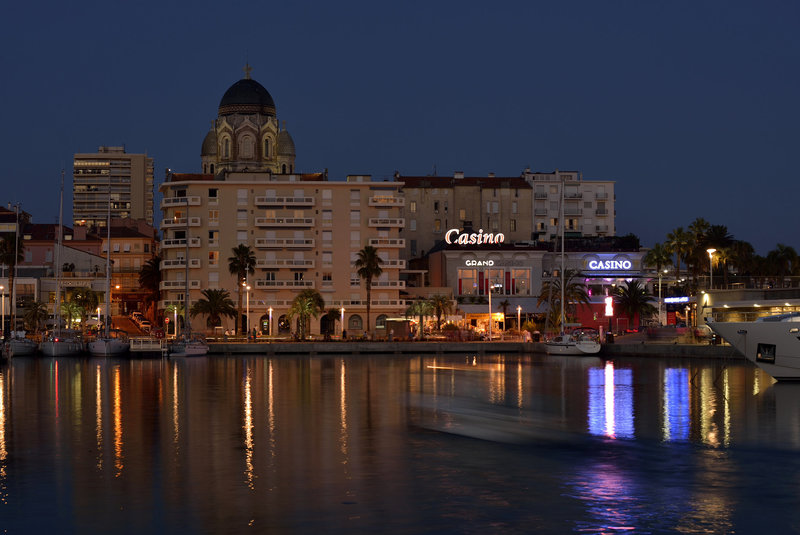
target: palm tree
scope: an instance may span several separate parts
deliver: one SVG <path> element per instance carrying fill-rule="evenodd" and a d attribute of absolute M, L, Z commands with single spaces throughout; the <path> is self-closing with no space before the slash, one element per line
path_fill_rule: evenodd
<path fill-rule="evenodd" d="M 680 280 L 680 274 L 681 262 L 692 249 L 691 243 L 692 235 L 684 230 L 683 227 L 678 227 L 671 232 L 667 234 L 667 242 L 665 246 L 670 253 L 675 255 L 676 261 L 676 280 Z"/>
<path fill-rule="evenodd" d="M 640 323 L 643 316 L 649 316 L 657 313 L 657 308 L 650 303 L 654 298 L 640 282 L 634 279 L 626 282 L 626 286 L 617 286 L 614 292 L 614 300 L 619 309 L 625 312 L 633 324 L 638 313 Z"/>
<path fill-rule="evenodd" d="M 797 266 L 798 262 L 798 254 L 792 247 L 778 243 L 775 249 L 768 252 L 767 256 L 767 260 L 770 266 L 772 272 L 781 282 L 781 287 L 783 284 L 783 280 L 785 276 L 790 275 Z"/>
<path fill-rule="evenodd" d="M 49 315 L 48 311 L 47 304 L 43 302 L 34 300 L 27 303 L 25 309 L 23 319 L 28 329 L 38 333 L 43 325 L 45 324 Z"/>
<path fill-rule="evenodd" d="M 231 298 L 228 290 L 222 289 L 206 289 L 201 292 L 202 297 L 193 304 L 189 312 L 192 318 L 198 315 L 207 315 L 206 326 L 212 328 L 220 325 L 222 316 L 233 318 L 237 318 L 237 311 Z"/>
<path fill-rule="evenodd" d="M 419 337 L 421 340 L 424 336 L 424 331 L 423 327 L 424 323 L 424 318 L 432 314 L 435 309 L 429 300 L 419 299 L 412 302 L 407 308 L 405 312 L 405 317 L 412 317 L 419 316 Z"/>
<path fill-rule="evenodd" d="M 672 265 L 672 257 L 668 248 L 664 245 L 660 243 L 656 243 L 643 257 L 642 262 L 647 266 L 655 267 L 657 272 L 661 272 L 663 267 Z"/>
<path fill-rule="evenodd" d="M 555 277 L 543 281 L 542 288 L 537 300 L 537 306 L 541 306 L 544 303 L 548 304 L 548 308 L 546 324 L 552 325 L 558 330 L 562 330 L 561 319 L 561 277 Z M 590 299 L 584 283 L 579 280 L 579 273 L 573 270 L 566 270 L 564 274 L 565 283 L 564 288 L 565 310 L 569 313 L 573 314 L 578 306 L 582 306 L 589 305 Z"/>
<path fill-rule="evenodd" d="M 510 302 L 506 299 L 498 303 L 497 308 L 503 311 L 503 324 L 505 330 L 507 327 L 507 317 L 506 319 L 508 309 L 510 306 Z"/>
<path fill-rule="evenodd" d="M 299 338 L 304 341 L 309 319 L 312 317 L 316 318 L 324 311 L 325 305 L 323 297 L 317 290 L 311 289 L 305 289 L 298 294 L 294 299 L 287 314 L 287 318 L 291 321 L 294 317 L 298 317 L 299 329 Z"/>
<path fill-rule="evenodd" d="M 62 302 L 61 307 L 61 311 L 62 317 L 67 321 L 67 328 L 72 328 L 75 321 L 83 316 L 84 312 L 83 307 L 71 300 Z"/>
<path fill-rule="evenodd" d="M 83 325 L 83 322 L 91 312 L 97 309 L 99 304 L 99 299 L 97 293 L 90 288 L 84 287 L 78 287 L 73 290 L 70 300 L 78 305 L 82 311 L 81 319 Z"/>
<path fill-rule="evenodd" d="M 441 330 L 442 316 L 443 316 L 451 312 L 452 308 L 452 301 L 447 295 L 437 294 L 430 297 L 429 302 L 433 308 L 433 312 L 436 317 L 437 326 L 437 330 Z"/>
<path fill-rule="evenodd" d="M 240 243 L 238 246 L 232 249 L 233 255 L 228 260 L 230 273 L 236 275 L 238 296 L 237 309 L 236 334 L 238 334 L 242 324 L 242 307 L 243 295 L 242 286 L 246 285 L 247 275 L 255 272 L 256 259 L 251 247 Z"/>
<path fill-rule="evenodd" d="M 373 278 L 379 277 L 383 271 L 381 267 L 383 261 L 378 255 L 377 248 L 367 245 L 358 252 L 358 256 L 354 264 L 360 278 L 364 279 L 366 287 L 366 299 L 367 297 L 366 310 L 367 319 L 366 326 L 366 330 L 370 331 L 371 286 Z"/>
<path fill-rule="evenodd" d="M 139 272 L 138 280 L 141 288 L 147 292 L 144 297 L 143 302 L 146 308 L 145 313 L 152 307 L 152 312 L 148 317 L 155 325 L 156 319 L 156 312 L 157 304 L 160 299 L 160 288 L 161 278 L 160 264 L 162 260 L 161 255 L 155 255 L 144 263 Z"/>
<path fill-rule="evenodd" d="M 331 307 L 324 315 L 325 320 L 326 318 L 327 327 L 326 332 L 322 333 L 328 336 L 335 334 L 336 328 L 335 329 L 336 322 L 340 320 L 340 311 Z"/>

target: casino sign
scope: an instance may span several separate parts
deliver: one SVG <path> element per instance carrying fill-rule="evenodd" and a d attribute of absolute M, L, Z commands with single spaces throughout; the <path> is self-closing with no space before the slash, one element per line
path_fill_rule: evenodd
<path fill-rule="evenodd" d="M 629 272 L 635 269 L 633 260 L 628 255 L 622 254 L 593 254 L 585 256 L 583 260 L 584 270 L 594 272 L 612 272 L 616 273 L 623 272 Z"/>

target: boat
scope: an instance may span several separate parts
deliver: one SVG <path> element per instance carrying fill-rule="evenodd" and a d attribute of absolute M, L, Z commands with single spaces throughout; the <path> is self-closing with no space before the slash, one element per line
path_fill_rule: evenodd
<path fill-rule="evenodd" d="M 561 188 L 561 209 L 560 226 L 561 248 L 561 263 L 560 274 L 561 278 L 560 321 L 561 331 L 559 335 L 544 342 L 545 353 L 555 355 L 590 355 L 599 353 L 601 346 L 598 338 L 585 331 L 576 328 L 572 333 L 565 333 L 566 318 L 565 309 L 565 289 L 566 281 L 564 216 L 563 212 L 564 206 L 564 191 L 565 185 L 562 181 Z"/>
<path fill-rule="evenodd" d="M 754 321 L 742 322 L 720 322 L 707 320 L 708 326 L 758 367 L 778 381 L 800 381 L 800 312 L 761 317 Z"/>
<path fill-rule="evenodd" d="M 110 328 L 111 316 L 110 304 L 111 288 L 111 260 L 110 258 L 112 249 L 111 242 L 111 183 L 110 176 L 108 185 L 109 191 L 107 223 L 107 243 L 106 266 L 106 281 L 105 306 L 104 329 L 103 336 L 99 336 L 88 343 L 87 347 L 90 354 L 94 356 L 112 357 L 124 355 L 129 352 L 130 345 L 126 336 L 128 335 L 116 330 L 112 333 Z"/>
<path fill-rule="evenodd" d="M 181 336 L 177 336 L 177 321 L 175 326 L 176 332 L 176 338 L 169 344 L 168 351 L 169 356 L 181 357 L 202 356 L 207 355 L 209 347 L 204 338 L 191 332 L 191 324 L 189 320 L 189 306 L 190 302 L 189 297 L 189 246 L 190 238 L 189 215 L 188 210 L 189 206 L 187 198 L 185 215 L 186 223 L 186 231 L 185 236 L 186 246 L 184 260 L 185 258 L 185 274 L 184 313 L 184 321 L 185 329 Z"/>
<path fill-rule="evenodd" d="M 188 357 L 203 356 L 208 353 L 209 347 L 206 341 L 200 336 L 188 333 L 175 339 L 169 344 L 168 355 L 172 357 Z"/>
<path fill-rule="evenodd" d="M 562 334 L 544 343 L 546 352 L 553 355 L 591 355 L 599 353 L 601 346 L 596 336 L 584 331 L 577 330 L 570 334 Z"/>
<path fill-rule="evenodd" d="M 16 333 L 11 333 L 9 339 L 4 342 L 2 349 L 3 353 L 6 358 L 25 356 L 29 356 L 35 354 L 38 349 L 38 344 L 33 340 L 26 338 L 23 333 L 21 336 Z"/>
<path fill-rule="evenodd" d="M 144 336 L 140 337 L 133 337 L 129 338 L 130 348 L 130 356 L 136 358 L 146 358 L 161 357 L 166 355 L 168 348 L 165 339 L 161 338 Z"/>
<path fill-rule="evenodd" d="M 55 320 L 54 329 L 44 337 L 39 347 L 40 351 L 46 356 L 54 357 L 61 356 L 73 356 L 84 352 L 84 344 L 80 334 L 73 330 L 61 331 L 61 290 L 60 286 L 61 274 L 61 264 L 60 259 L 63 242 L 63 202 L 64 172 L 62 168 L 61 179 L 59 218 L 59 228 L 54 269 L 56 276 L 56 288 L 54 316 Z"/>

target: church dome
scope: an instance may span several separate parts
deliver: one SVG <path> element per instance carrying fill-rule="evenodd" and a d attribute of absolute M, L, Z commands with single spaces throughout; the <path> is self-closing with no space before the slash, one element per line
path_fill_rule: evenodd
<path fill-rule="evenodd" d="M 288 132 L 285 128 L 279 132 L 277 136 L 277 154 L 283 156 L 294 156 L 296 155 L 294 142 L 291 136 Z"/>
<path fill-rule="evenodd" d="M 217 139 L 215 130 L 212 128 L 207 134 L 204 139 L 202 144 L 201 153 L 201 157 L 208 156 L 216 156 L 217 152 Z"/>
<path fill-rule="evenodd" d="M 275 104 L 269 92 L 259 83 L 248 76 L 233 84 L 225 93 L 220 102 L 218 112 L 220 116 L 237 113 L 250 114 L 262 114 L 272 116 L 276 115 Z"/>

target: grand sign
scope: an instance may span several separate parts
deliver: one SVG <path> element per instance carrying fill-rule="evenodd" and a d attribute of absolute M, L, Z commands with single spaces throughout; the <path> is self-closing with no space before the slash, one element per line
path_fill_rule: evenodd
<path fill-rule="evenodd" d="M 476 233 L 464 234 L 463 235 L 459 229 L 449 229 L 445 235 L 445 240 L 447 244 L 471 245 L 492 244 L 499 244 L 504 242 L 504 234 L 500 233 L 495 234 L 491 233 L 484 233 L 482 228 Z"/>

